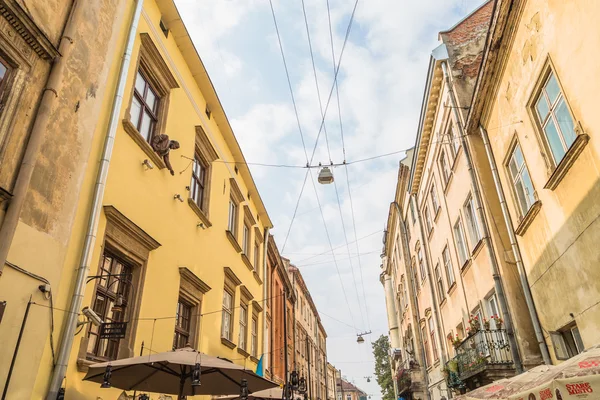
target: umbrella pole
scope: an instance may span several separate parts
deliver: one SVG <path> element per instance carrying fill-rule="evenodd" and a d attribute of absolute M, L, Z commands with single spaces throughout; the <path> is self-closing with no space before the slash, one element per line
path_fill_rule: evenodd
<path fill-rule="evenodd" d="M 186 367 L 184 366 L 182 366 L 182 372 L 180 380 L 180 387 L 179 396 L 179 400 L 183 400 L 184 398 L 183 394 L 184 392 L 184 388 L 186 376 Z"/>

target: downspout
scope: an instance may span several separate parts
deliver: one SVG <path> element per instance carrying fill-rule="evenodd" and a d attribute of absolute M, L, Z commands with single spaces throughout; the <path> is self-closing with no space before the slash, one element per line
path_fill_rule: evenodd
<path fill-rule="evenodd" d="M 267 345 L 267 341 L 265 336 L 266 332 L 267 322 L 266 304 L 268 300 L 267 274 L 268 274 L 267 259 L 269 235 L 269 228 L 265 226 L 264 231 L 263 256 L 263 298 L 264 300 L 262 316 L 263 330 L 262 328 L 263 336 L 263 354 L 268 354 L 267 359 L 271 354 Z M 263 369 L 266 370 L 266 368 L 263 361 Z M 268 341 L 272 346 L 272 339 Z M 269 359 L 268 362 L 270 363 L 273 361 Z M 273 304 L 272 300 L 269 304 Z M 272 277 L 270 282 L 273 282 Z M 285 304 L 285 298 L 284 300 L 284 306 Z M 273 329 L 271 326 L 271 332 Z"/>
<path fill-rule="evenodd" d="M 405 223 L 398 203 L 394 201 L 393 203 L 398 211 L 399 219 L 399 223 L 401 230 L 402 241 L 404 249 L 404 257 L 407 275 L 407 282 L 411 283 L 410 297 L 413 318 L 412 328 L 413 326 L 413 337 L 417 342 L 415 351 L 419 353 L 417 357 L 420 367 L 424 382 L 424 391 L 428 400 L 431 400 L 431 396 L 428 389 L 429 385 L 429 380 L 427 372 L 427 368 L 425 362 L 425 352 L 423 338 L 420 340 L 417 339 L 421 336 L 421 331 L 419 328 L 420 314 L 418 306 L 418 299 L 416 293 L 416 286 L 418 283 L 413 281 L 412 266 L 406 262 L 410 262 L 410 250 Z"/>
<path fill-rule="evenodd" d="M 61 55 L 54 59 L 50 71 L 28 141 L 24 156 L 17 176 L 10 201 L 0 231 L 0 277 L 4 268 L 8 255 L 19 221 L 20 216 L 32 178 L 37 159 L 46 135 L 50 117 L 54 113 L 62 88 L 65 75 L 64 70 L 74 45 L 74 38 L 81 20 L 84 7 L 83 2 L 74 0 L 69 18 L 61 37 L 58 51 Z"/>
<path fill-rule="evenodd" d="M 436 324 L 436 331 L 438 338 L 440 348 L 441 364 L 445 366 L 447 362 L 443 337 L 442 325 L 437 298 L 435 294 L 435 288 L 433 282 L 433 276 L 431 270 L 431 258 L 428 249 L 428 245 L 426 248 L 426 242 L 427 240 L 422 219 L 421 212 L 417 205 L 416 194 L 410 195 L 410 201 L 413 201 L 415 207 L 421 235 L 421 247 L 425 253 L 426 270 L 429 283 L 429 287 L 432 299 L 434 316 Z"/>
<path fill-rule="evenodd" d="M 510 346 L 511 353 L 517 374 L 523 373 L 523 367 L 517 343 L 514 332 L 512 317 L 508 308 L 498 264 L 492 242 L 482 202 L 477 179 L 475 172 L 473 168 L 473 163 L 466 136 L 462 119 L 458 111 L 458 103 L 455 97 L 451 80 L 448 73 L 446 61 L 443 61 L 441 65 L 448 90 L 453 113 L 459 128 L 459 134 L 467 163 L 472 186 L 473 196 L 478 214 L 483 230 L 483 240 L 485 240 L 488 253 L 490 259 L 495 289 L 502 313 L 505 317 L 505 322 L 508 339 Z"/>
<path fill-rule="evenodd" d="M 135 4 L 119 75 L 111 112 L 110 120 L 103 149 L 94 190 L 92 204 L 83 248 L 72 298 L 61 338 L 57 363 L 53 371 L 51 382 L 46 399 L 55 400 L 65 375 L 73 343 L 77 320 L 85 292 L 85 282 L 92 259 L 105 187 L 117 129 L 120 123 L 120 112 L 130 64 L 131 57 L 139 20 L 144 0 L 135 0 Z"/>
<path fill-rule="evenodd" d="M 481 134 L 489 163 L 491 168 L 496 190 L 500 203 L 505 223 L 518 270 L 522 287 L 525 295 L 525 299 L 532 322 L 543 360 L 546 365 L 552 365 L 551 359 L 546 342 L 544 338 L 542 329 L 526 274 L 519 247 L 513 228 L 512 220 L 508 208 L 503 188 L 500 181 L 500 177 L 492 150 L 487 132 L 481 125 L 478 126 Z"/>

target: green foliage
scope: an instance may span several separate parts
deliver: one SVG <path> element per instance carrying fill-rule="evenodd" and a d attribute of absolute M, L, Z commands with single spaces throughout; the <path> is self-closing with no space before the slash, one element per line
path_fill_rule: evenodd
<path fill-rule="evenodd" d="M 389 355 L 390 344 L 387 336 L 382 335 L 374 342 L 372 344 L 375 361 L 375 374 L 377 382 L 381 388 L 382 400 L 394 400 L 394 392 Z"/>

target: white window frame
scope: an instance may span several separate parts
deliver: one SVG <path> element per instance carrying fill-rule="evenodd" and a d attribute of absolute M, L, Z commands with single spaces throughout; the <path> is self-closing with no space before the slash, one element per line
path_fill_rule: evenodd
<path fill-rule="evenodd" d="M 424 211 L 425 220 L 426 224 L 427 232 L 429 234 L 432 232 L 433 228 L 433 224 L 431 216 L 431 214 L 429 211 L 429 207 L 427 206 L 425 206 Z"/>
<path fill-rule="evenodd" d="M 221 335 L 221 337 L 231 341 L 233 329 L 232 330 L 233 309 L 233 305 L 234 295 L 229 291 L 225 288 L 223 295 L 223 305 Z M 228 297 L 229 301 L 225 302 Z"/>
<path fill-rule="evenodd" d="M 452 287 L 455 283 L 455 278 L 452 263 L 451 257 L 448 245 L 447 246 L 447 243 L 442 252 L 442 259 L 444 263 L 444 268 L 446 272 L 447 278 L 448 288 Z"/>
<path fill-rule="evenodd" d="M 237 221 L 238 209 L 238 205 L 233 198 L 230 198 L 229 203 L 228 227 L 228 230 L 235 236 L 236 236 L 237 230 Z"/>
<path fill-rule="evenodd" d="M 444 184 L 447 185 L 450 179 L 452 173 L 449 162 L 446 152 L 446 151 L 442 150 L 439 158 L 440 168 L 442 172 L 442 176 L 444 181 Z"/>
<path fill-rule="evenodd" d="M 435 217 L 437 214 L 440 207 L 440 206 L 435 188 L 435 184 L 432 184 L 431 188 L 430 189 L 430 193 L 432 205 L 433 216 Z"/>
<path fill-rule="evenodd" d="M 471 242 L 472 250 L 474 250 L 477 245 L 482 238 L 479 226 L 479 222 L 475 206 L 474 199 L 470 193 L 467 199 L 464 204 L 463 209 L 465 216 L 467 224 L 467 229 L 469 233 L 469 238 Z"/>
<path fill-rule="evenodd" d="M 520 217 L 525 216 L 536 200 L 535 189 L 519 142 L 516 142 L 511 151 L 507 162 L 505 166 L 511 185 L 515 203 Z M 519 166 L 517 161 L 518 157 L 516 157 L 517 152 L 521 153 L 522 165 Z M 531 185 L 531 193 L 528 193 L 527 182 Z M 510 166 L 514 164 L 514 172 L 512 167 Z"/>
<path fill-rule="evenodd" d="M 461 267 L 465 265 L 465 264 L 469 258 L 469 254 L 467 248 L 466 238 L 464 232 L 464 228 L 460 216 L 455 223 L 453 227 L 455 243 L 456 244 L 459 262 Z"/>
<path fill-rule="evenodd" d="M 248 315 L 248 305 L 244 304 L 240 304 L 240 310 L 239 315 L 240 313 L 239 324 L 239 338 L 238 345 L 239 349 L 246 351 L 247 347 L 247 335 L 248 331 L 247 327 Z"/>

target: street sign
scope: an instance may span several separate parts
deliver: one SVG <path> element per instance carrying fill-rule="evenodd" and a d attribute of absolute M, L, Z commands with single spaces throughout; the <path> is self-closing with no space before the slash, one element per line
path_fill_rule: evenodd
<path fill-rule="evenodd" d="M 100 329 L 100 335 L 99 333 L 101 339 L 120 339 L 125 338 L 127 327 L 127 322 L 113 322 L 111 323 L 105 323 L 101 324 Z"/>

